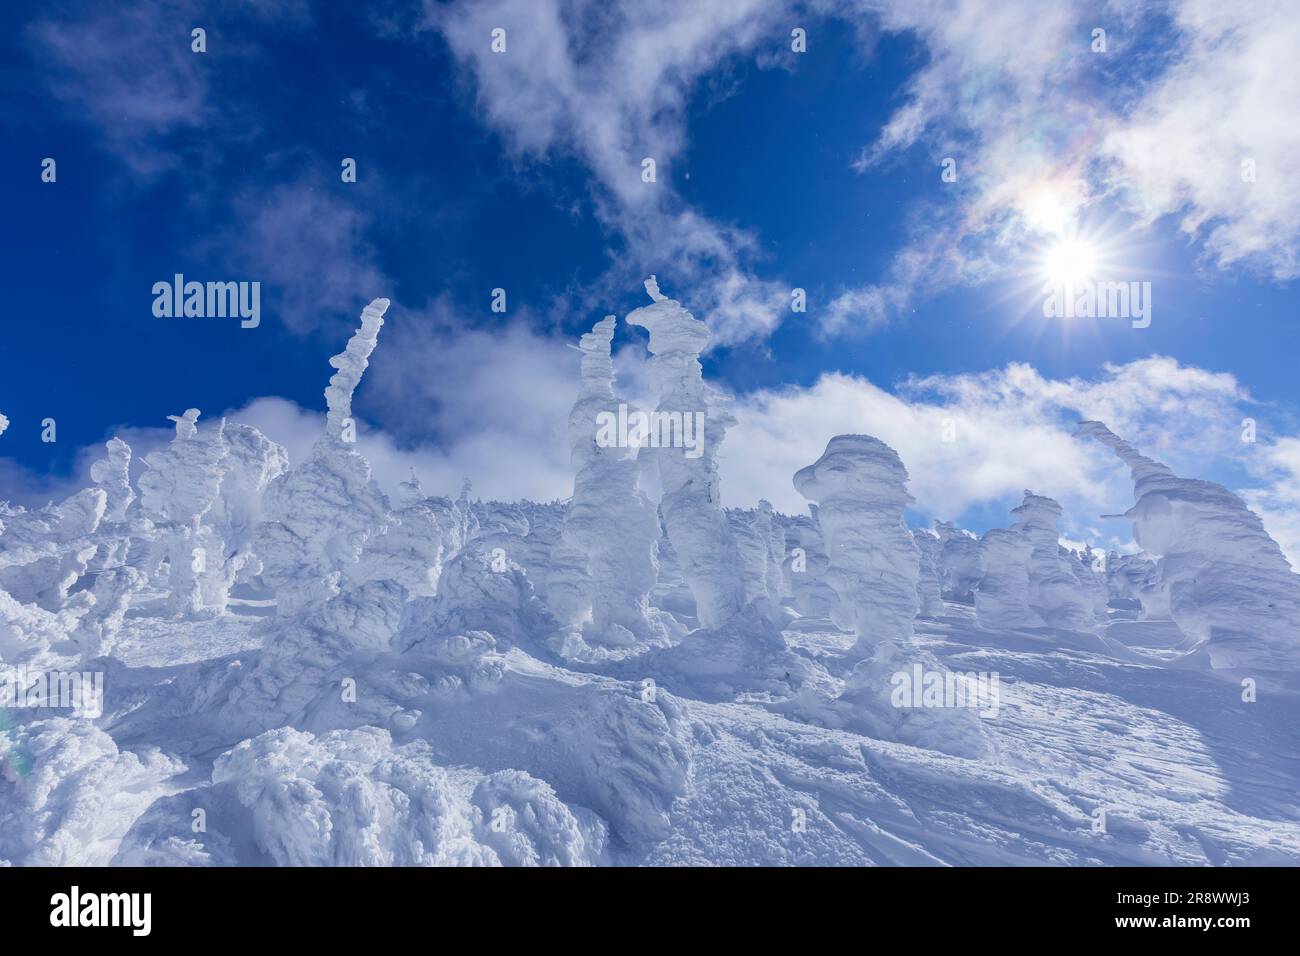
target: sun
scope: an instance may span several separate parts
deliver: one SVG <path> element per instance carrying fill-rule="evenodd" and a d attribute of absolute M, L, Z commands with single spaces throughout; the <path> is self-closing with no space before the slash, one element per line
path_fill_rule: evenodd
<path fill-rule="evenodd" d="M 1046 250 L 1042 262 L 1042 272 L 1044 279 L 1058 285 L 1066 285 L 1086 281 L 1092 277 L 1098 265 L 1098 253 L 1096 247 L 1089 241 L 1076 237 L 1066 237 L 1058 240 Z"/>

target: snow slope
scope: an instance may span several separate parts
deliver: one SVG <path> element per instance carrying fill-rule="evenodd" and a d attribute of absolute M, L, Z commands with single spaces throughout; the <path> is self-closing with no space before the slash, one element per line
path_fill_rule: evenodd
<path fill-rule="evenodd" d="M 581 387 L 569 426 L 575 490 L 570 502 L 495 502 L 428 495 L 415 475 L 390 502 L 353 444 L 352 400 L 381 337 L 386 300 L 375 300 L 333 366 L 325 431 L 305 461 L 289 462 L 271 435 L 188 411 L 134 488 L 129 481 L 130 448 L 115 439 L 92 473 L 96 486 L 37 512 L 0 506 L 0 689 L 58 671 L 100 674 L 104 693 L 99 713 L 5 697 L 0 715 L 0 863 L 19 865 L 739 865 L 1268 864 L 1300 862 L 1300 701 L 1296 698 L 1295 577 L 1281 574 L 1259 521 L 1226 489 L 1173 476 L 1098 425 L 1084 426 L 1133 467 L 1141 557 L 1111 558 L 1104 573 L 1056 544 L 1054 501 L 1029 495 L 1014 527 L 976 538 L 947 523 L 931 533 L 905 527 L 907 469 L 892 448 L 872 436 L 843 434 L 793 480 L 811 505 L 800 517 L 719 506 L 715 452 L 731 416 L 699 372 L 708 327 L 648 282 L 653 302 L 627 320 L 649 330 L 659 410 L 704 415 L 705 449 L 612 447 L 595 442 L 596 416 L 620 405 L 608 353 L 617 318 L 602 319 L 582 341 Z M 640 487 L 642 453 L 660 477 L 665 497 L 654 503 Z"/>

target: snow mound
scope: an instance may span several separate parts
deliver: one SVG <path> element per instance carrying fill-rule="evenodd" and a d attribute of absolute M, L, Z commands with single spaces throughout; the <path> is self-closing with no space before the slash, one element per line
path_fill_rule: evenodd
<path fill-rule="evenodd" d="M 436 766 L 423 741 L 396 747 L 387 731 L 369 727 L 315 735 L 282 727 L 241 743 L 215 761 L 211 785 L 162 802 L 126 838 L 115 862 L 121 864 L 220 865 L 253 851 L 267 864 L 285 866 L 591 865 L 602 862 L 608 833 L 591 811 L 567 807 L 546 783 L 516 770 L 484 776 Z M 202 828 L 195 828 L 196 810 L 202 811 Z"/>
<path fill-rule="evenodd" d="M 9 751 L 0 780 L 0 859 L 16 865 L 58 865 L 101 866 L 109 863 L 132 822 L 157 798 L 177 788 L 171 780 L 184 769 L 184 764 L 151 748 L 138 753 L 120 751 L 112 737 L 83 719 L 55 718 L 23 725 L 0 735 L 0 747 L 7 742 Z"/>

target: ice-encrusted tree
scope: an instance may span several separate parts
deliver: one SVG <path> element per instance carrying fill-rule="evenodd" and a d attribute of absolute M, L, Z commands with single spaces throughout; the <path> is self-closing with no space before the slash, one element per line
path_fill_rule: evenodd
<path fill-rule="evenodd" d="M 698 455 L 690 455 L 685 447 L 642 448 L 641 453 L 656 463 L 663 493 L 660 506 L 667 534 L 673 545 L 684 578 L 696 600 L 698 620 L 704 627 L 717 627 L 736 615 L 743 608 L 745 591 L 741 564 L 720 500 L 716 457 L 727 430 L 734 422 L 720 395 L 704 382 L 699 357 L 710 339 L 709 329 L 678 302 L 662 295 L 653 275 L 644 284 L 653 304 L 636 309 L 627 318 L 628 324 L 645 327 L 649 333 L 647 377 L 658 395 L 657 413 L 670 421 L 703 418 Z"/>
<path fill-rule="evenodd" d="M 1013 511 L 1018 520 L 1013 528 L 1028 540 L 1032 547 L 1029 562 L 1029 606 L 1048 626 L 1077 631 L 1090 630 L 1098 623 L 1093 598 L 1085 589 L 1079 575 L 1077 560 L 1061 547 L 1058 523 L 1063 510 L 1055 500 L 1026 491 L 1023 503 Z"/>
<path fill-rule="evenodd" d="M 1086 585 L 1076 558 L 1060 546 L 1058 524 L 1062 509 L 1055 500 L 1026 491 L 1022 504 L 1011 512 L 1017 519 L 1010 529 L 991 529 L 981 539 L 981 562 L 985 572 L 974 593 L 978 622 L 986 628 L 1050 627 L 1076 631 L 1092 630 L 1099 622 L 1096 595 Z"/>
<path fill-rule="evenodd" d="M 1167 465 L 1147 457 L 1098 421 L 1081 422 L 1077 434 L 1097 439 L 1129 467 L 1134 486 L 1135 504 L 1122 515 L 1132 521 L 1135 540 L 1157 562 L 1137 594 L 1152 618 L 1167 612 L 1186 637 L 1186 648 L 1203 657 L 1213 669 L 1295 672 L 1300 666 L 1300 579 L 1291 569 L 1279 546 L 1267 533 L 1261 520 L 1238 496 L 1217 483 L 1177 476 Z"/>
<path fill-rule="evenodd" d="M 169 416 L 177 428 L 173 442 L 143 458 L 146 468 L 139 480 L 141 512 L 156 525 L 155 558 L 167 562 L 168 609 L 176 616 L 218 614 L 225 608 L 230 583 L 226 576 L 224 542 L 204 518 L 220 495 L 222 462 L 226 454 L 223 419 L 216 427 L 202 431 L 197 427 L 200 411 L 192 407 L 180 416 Z"/>
<path fill-rule="evenodd" d="M 906 488 L 908 473 L 897 453 L 881 440 L 865 435 L 840 435 L 831 439 L 819 460 L 794 474 L 795 489 L 818 504 L 817 513 L 830 562 L 826 578 L 839 597 L 831 619 L 857 635 L 853 653 L 863 657 L 849 675 L 838 698 L 828 702 L 819 719 L 855 727 L 871 735 L 967 756 L 985 756 L 991 746 L 975 711 L 966 708 L 897 706 L 890 689 L 897 676 L 919 670 L 941 681 L 948 680 L 948 671 L 936 658 L 911 641 L 914 620 L 919 609 L 920 553 L 903 516 L 912 499 Z"/>
<path fill-rule="evenodd" d="M 1109 551 L 1106 558 L 1105 581 L 1109 601 L 1136 602 L 1141 606 L 1143 618 L 1152 619 L 1154 609 L 1142 600 L 1144 593 L 1149 597 L 1155 590 L 1150 587 L 1157 563 L 1145 553 L 1125 554 Z M 1160 617 L 1168 619 L 1167 603 L 1160 610 Z"/>
<path fill-rule="evenodd" d="M 129 472 L 132 455 L 130 445 L 115 436 L 106 443 L 107 457 L 93 462 L 90 472 L 91 478 L 106 494 L 105 522 L 121 522 L 125 520 L 128 509 L 137 497 L 130 483 Z"/>
<path fill-rule="evenodd" d="M 936 522 L 934 529 L 940 540 L 940 546 L 937 567 L 940 580 L 941 593 L 952 600 L 968 604 L 974 602 L 974 588 L 979 584 L 984 572 L 981 562 L 979 539 L 951 522 Z"/>
<path fill-rule="evenodd" d="M 232 565 L 232 571 L 244 570 L 247 563 L 255 559 L 253 544 L 262 515 L 265 493 L 273 481 L 288 470 L 289 464 L 286 450 L 252 426 L 226 421 L 222 428 L 226 452 L 223 460 L 219 494 L 207 517 L 223 541 L 228 562 Z M 261 563 L 255 562 L 259 571 Z"/>
<path fill-rule="evenodd" d="M 777 606 L 786 594 L 785 578 L 782 566 L 785 550 L 784 531 L 777 521 L 771 502 L 760 500 L 756 509 L 728 509 L 726 513 L 743 570 L 746 603 L 760 599 Z"/>
<path fill-rule="evenodd" d="M 864 435 L 842 435 L 832 438 L 818 461 L 798 471 L 793 478 L 796 491 L 818 504 L 818 516 L 830 562 L 826 578 L 841 599 L 832 616 L 836 623 L 855 632 L 860 653 L 869 653 L 878 643 L 908 638 L 918 610 L 919 550 L 903 519 L 905 509 L 913 500 L 906 490 L 907 471 L 895 451 L 879 439 Z"/>
<path fill-rule="evenodd" d="M 264 500 L 264 519 L 257 529 L 256 549 L 263 563 L 263 578 L 276 590 L 278 616 L 292 617 L 307 605 L 337 595 L 344 572 L 357 562 L 366 544 L 386 528 L 389 509 L 384 496 L 372 479 L 370 464 L 355 448 L 356 423 L 352 416 L 351 400 L 376 345 L 388 299 L 376 299 L 363 309 L 361 325 L 342 352 L 329 360 L 335 371 L 325 392 L 328 410 L 325 434 L 316 442 L 308 459 L 271 482 Z"/>
<path fill-rule="evenodd" d="M 652 621 L 648 599 L 659 574 L 656 552 L 660 530 L 656 508 L 639 488 L 639 467 L 632 448 L 599 440 L 602 420 L 617 419 L 624 401 L 614 394 L 611 343 L 617 322 L 612 314 L 597 322 L 581 339 L 581 386 L 567 426 L 574 474 L 574 491 L 566 510 L 560 540 L 550 555 L 554 567 L 547 585 L 547 603 L 562 625 L 579 627 L 587 643 L 623 646 L 664 638 L 663 628 Z"/>
<path fill-rule="evenodd" d="M 87 488 L 70 496 L 57 505 L 50 503 L 44 508 L 32 510 L 0 504 L 0 587 L 22 604 L 33 604 L 52 612 L 63 610 L 72 601 L 85 599 L 72 597 L 71 591 L 90 566 L 99 548 L 98 532 L 107 507 L 107 494 L 100 488 Z"/>
<path fill-rule="evenodd" d="M 212 429 L 198 428 L 199 409 L 188 409 L 182 416 L 168 416 L 177 426 L 173 442 L 143 459 L 146 469 L 139 479 L 141 513 L 154 527 L 133 529 L 150 542 L 154 561 L 168 563 L 168 606 L 173 614 L 185 616 L 220 614 L 227 606 L 230 589 L 240 572 L 253 560 L 253 539 L 267 488 L 288 467 L 285 450 L 253 427 L 221 419 Z M 117 505 L 115 513 L 125 516 L 130 501 L 124 484 L 130 449 L 109 447 L 110 456 L 103 471 L 105 490 Z"/>
<path fill-rule="evenodd" d="M 912 532 L 920 555 L 920 576 L 917 584 L 919 607 L 918 616 L 934 618 L 943 613 L 943 605 L 939 573 L 939 560 L 942 544 L 937 534 L 923 529 L 917 529 Z"/>
<path fill-rule="evenodd" d="M 809 503 L 809 515 L 795 517 L 788 528 L 786 554 L 782 564 L 795 609 L 804 616 L 819 618 L 830 617 L 838 601 L 838 596 L 825 578 L 830 564 L 819 524 L 816 504 Z"/>
<path fill-rule="evenodd" d="M 1044 621 L 1029 607 L 1029 565 L 1033 551 L 1033 544 L 1015 529 L 993 528 L 980 537 L 980 554 L 984 572 L 975 589 L 973 596 L 977 620 L 981 626 L 989 629 L 1035 627 L 1043 627 Z"/>

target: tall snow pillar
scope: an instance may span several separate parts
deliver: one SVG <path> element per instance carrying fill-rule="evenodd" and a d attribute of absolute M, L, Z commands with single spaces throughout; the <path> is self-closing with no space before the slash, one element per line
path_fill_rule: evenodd
<path fill-rule="evenodd" d="M 560 544 L 555 550 L 556 573 L 548 584 L 548 603 L 563 625 L 585 624 L 585 636 L 591 643 L 625 645 L 652 635 L 648 617 L 649 595 L 657 579 L 658 518 L 655 507 L 638 488 L 639 468 L 629 448 L 601 439 L 603 423 L 619 420 L 621 401 L 614 395 L 611 347 L 616 321 L 610 314 L 581 337 L 581 388 L 569 420 L 571 460 L 575 470 L 574 492 L 567 511 Z"/>
<path fill-rule="evenodd" d="M 880 643 L 908 639 L 919 608 L 920 553 L 904 520 L 904 510 L 913 500 L 906 490 L 907 471 L 896 452 L 878 438 L 862 435 L 840 435 L 831 439 L 819 460 L 794 474 L 794 486 L 804 497 L 816 502 L 830 564 L 826 578 L 841 599 L 831 618 L 839 625 L 855 630 L 859 652 L 870 652 Z"/>
<path fill-rule="evenodd" d="M 705 627 L 718 627 L 740 611 L 744 603 L 744 583 L 740 560 L 720 503 L 716 456 L 728 427 L 734 423 L 718 395 L 705 384 L 698 357 L 709 341 L 709 329 L 680 305 L 661 294 L 653 275 L 644 284 L 654 304 L 634 310 L 627 318 L 628 323 L 645 327 L 650 334 L 648 378 L 660 397 L 647 444 L 639 454 L 652 456 L 658 466 L 663 495 L 660 505 L 667 533 L 680 562 L 682 574 L 696 600 L 698 621 Z"/>

